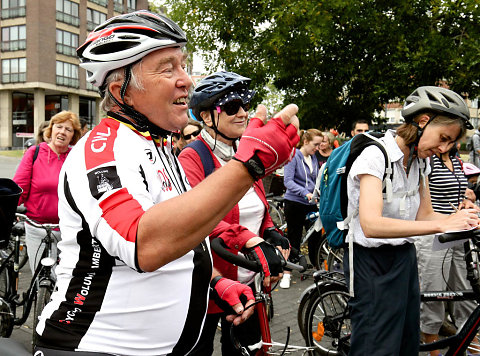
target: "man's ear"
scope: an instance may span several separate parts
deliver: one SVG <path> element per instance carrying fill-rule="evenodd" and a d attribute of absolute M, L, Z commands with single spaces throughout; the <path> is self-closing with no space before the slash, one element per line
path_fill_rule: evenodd
<path fill-rule="evenodd" d="M 108 87 L 111 93 L 119 103 L 123 103 L 123 102 L 128 105 L 133 106 L 130 98 L 128 94 L 128 87 L 124 96 L 124 100 L 122 100 L 120 93 L 122 85 L 123 85 L 123 80 L 121 81 L 115 81 L 110 83 Z"/>
<path fill-rule="evenodd" d="M 212 120 L 210 111 L 202 111 L 201 110 L 200 115 L 203 121 L 206 126 L 211 127 L 212 125 Z"/>

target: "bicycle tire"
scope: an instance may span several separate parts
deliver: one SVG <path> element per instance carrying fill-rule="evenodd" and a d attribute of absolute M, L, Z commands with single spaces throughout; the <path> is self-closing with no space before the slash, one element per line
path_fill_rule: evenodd
<path fill-rule="evenodd" d="M 40 316 L 43 310 L 46 305 L 50 300 L 51 295 L 53 291 L 53 285 L 50 283 L 44 284 L 39 286 L 37 293 L 34 311 L 33 325 L 32 342 L 32 352 L 35 347 L 37 343 L 39 336 L 36 331 L 36 328 L 38 324 Z"/>
<path fill-rule="evenodd" d="M 332 272 L 343 272 L 343 262 L 344 250 L 341 246 L 340 248 L 334 249 L 330 248 L 329 253 L 327 257 L 327 262 L 328 270 Z"/>
<path fill-rule="evenodd" d="M 285 224 L 285 220 L 282 210 L 277 207 L 276 203 L 270 200 L 267 200 L 269 206 L 268 211 L 272 220 L 274 224 L 277 229 L 281 229 L 284 225 Z"/>
<path fill-rule="evenodd" d="M 0 272 L 0 297 L 2 298 L 6 298 L 9 288 L 9 283 L 10 281 L 8 271 L 7 272 L 8 267 L 6 265 Z"/>
<path fill-rule="evenodd" d="M 330 253 L 330 247 L 328 246 L 328 242 L 326 238 L 326 237 L 325 233 L 322 237 L 321 241 L 315 252 L 314 263 L 315 267 L 319 270 L 329 270 L 328 259 L 328 257 Z"/>
<path fill-rule="evenodd" d="M 2 337 L 7 338 L 11 336 L 13 330 L 14 324 L 13 315 L 11 309 L 11 308 L 7 302 L 2 298 L 0 298 L 0 337 Z"/>
<path fill-rule="evenodd" d="M 305 330 L 305 318 L 313 291 L 311 290 L 317 287 L 313 284 L 305 289 L 300 298 L 299 305 L 297 311 L 297 322 L 302 336 L 306 341 Z"/>
<path fill-rule="evenodd" d="M 350 347 L 350 342 L 351 326 L 348 305 L 349 294 L 346 287 L 337 283 L 330 283 L 324 285 L 320 284 L 315 292 L 310 299 L 305 316 L 305 323 L 304 327 L 307 346 L 311 346 L 315 347 L 315 355 L 347 355 Z"/>

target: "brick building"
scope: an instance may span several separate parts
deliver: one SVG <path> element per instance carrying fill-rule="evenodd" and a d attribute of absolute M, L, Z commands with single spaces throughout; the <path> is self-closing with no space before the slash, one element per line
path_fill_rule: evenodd
<path fill-rule="evenodd" d="M 94 27 L 113 16 L 141 9 L 148 9 L 148 0 L 1 0 L 0 33 L 1 39 L 0 58 L 1 62 L 0 73 L 0 148 L 15 147 L 22 147 L 24 141 L 35 134 L 40 123 L 49 119 L 61 110 L 71 110 L 87 120 L 91 126 L 98 122 L 101 115 L 99 105 L 101 101 L 96 89 L 86 81 L 85 71 L 81 68 L 75 50 L 85 39 L 87 35 Z"/>

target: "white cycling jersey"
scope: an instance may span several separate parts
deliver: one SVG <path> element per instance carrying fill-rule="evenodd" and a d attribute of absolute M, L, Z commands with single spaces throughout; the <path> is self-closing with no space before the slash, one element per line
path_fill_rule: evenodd
<path fill-rule="evenodd" d="M 207 309 L 209 283 L 212 271 L 212 265 L 208 239 L 187 254 L 153 272 L 143 274 L 138 265 L 136 251 L 136 234 L 138 223 L 143 213 L 155 204 L 177 196 L 190 187 L 180 166 L 171 152 L 170 143 L 154 141 L 148 133 L 139 132 L 119 115 L 111 114 L 75 145 L 64 164 L 60 174 L 59 191 L 59 212 L 62 240 L 58 245 L 60 252 L 60 262 L 56 270 L 57 288 L 41 316 L 37 331 L 41 336 L 39 346 L 65 350 L 93 351 L 123 355 L 186 355 L 198 339 Z M 180 215 L 177 222 L 183 223 Z"/>

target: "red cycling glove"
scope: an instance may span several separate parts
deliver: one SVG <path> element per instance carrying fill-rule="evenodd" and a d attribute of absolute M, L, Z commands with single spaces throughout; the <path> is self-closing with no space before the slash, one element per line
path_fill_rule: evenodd
<path fill-rule="evenodd" d="M 271 173 L 292 159 L 295 152 L 295 147 L 299 140 L 296 127 L 291 124 L 286 127 L 281 118 L 277 117 L 270 120 L 264 125 L 262 120 L 258 118 L 252 118 L 241 139 L 237 151 L 234 158 L 244 164 L 254 179 L 258 180 Z"/>
<path fill-rule="evenodd" d="M 213 293 L 213 297 L 218 305 L 225 311 L 229 314 L 238 314 L 231 308 L 235 305 L 239 303 L 245 304 L 247 300 L 255 300 L 252 289 L 249 287 L 237 281 L 230 280 L 230 279 L 218 276 L 213 279 L 210 284 Z M 242 301 L 239 299 L 242 297 Z"/>

